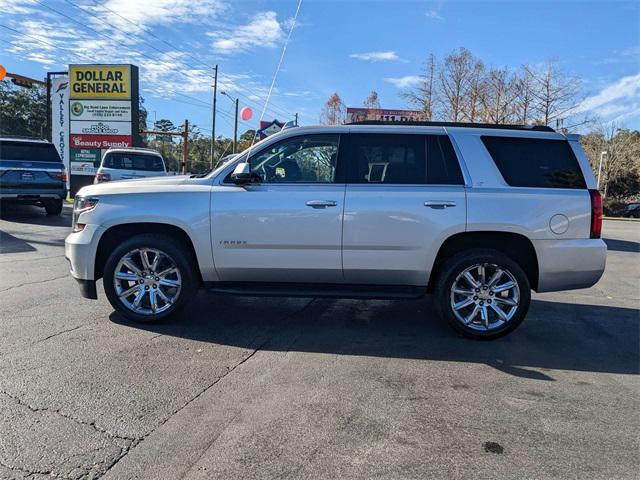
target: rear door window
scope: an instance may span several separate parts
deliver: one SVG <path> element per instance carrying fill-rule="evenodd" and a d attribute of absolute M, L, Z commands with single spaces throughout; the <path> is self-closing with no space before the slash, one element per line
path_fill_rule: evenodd
<path fill-rule="evenodd" d="M 414 184 L 426 184 L 426 166 L 424 137 L 420 135 L 382 134 L 350 134 L 348 160 L 350 172 L 349 176 L 352 183 Z"/>
<path fill-rule="evenodd" d="M 49 143 L 0 141 L 0 160 L 10 160 L 36 162 L 62 162 L 54 145 Z"/>
<path fill-rule="evenodd" d="M 493 136 L 481 136 L 482 140 L 507 184 L 517 187 L 563 188 L 582 189 L 587 187 L 576 156 L 567 141 L 563 140 Z"/>
<path fill-rule="evenodd" d="M 118 152 L 106 154 L 101 167 L 113 169 L 128 170 L 151 171 L 164 171 L 164 165 L 162 159 L 156 155 L 149 155 L 132 153 Z"/>

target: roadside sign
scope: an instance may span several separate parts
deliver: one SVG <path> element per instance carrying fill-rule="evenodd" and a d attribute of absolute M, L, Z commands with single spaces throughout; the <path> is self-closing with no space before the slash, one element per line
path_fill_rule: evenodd
<path fill-rule="evenodd" d="M 351 123 L 360 121 L 371 120 L 395 122 L 414 121 L 419 121 L 424 120 L 424 115 L 421 111 L 404 110 L 374 109 L 347 107 L 347 118 L 346 123 Z"/>
<path fill-rule="evenodd" d="M 70 105 L 70 115 L 72 120 L 89 121 L 112 121 L 131 122 L 131 101 L 121 101 L 117 100 L 109 101 L 102 100 L 98 101 L 94 100 L 73 100 Z"/>

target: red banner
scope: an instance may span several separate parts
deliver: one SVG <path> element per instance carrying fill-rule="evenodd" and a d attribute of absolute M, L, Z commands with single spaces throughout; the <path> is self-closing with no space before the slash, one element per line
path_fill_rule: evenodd
<path fill-rule="evenodd" d="M 70 134 L 70 148 L 93 148 L 102 149 L 124 147 L 132 147 L 132 137 L 127 135 L 101 135 L 79 134 Z"/>

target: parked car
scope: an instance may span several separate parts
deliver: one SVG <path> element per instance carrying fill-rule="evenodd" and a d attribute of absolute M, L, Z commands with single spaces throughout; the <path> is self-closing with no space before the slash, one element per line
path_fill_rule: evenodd
<path fill-rule="evenodd" d="M 640 203 L 631 203 L 627 205 L 623 214 L 624 217 L 633 218 L 640 218 Z"/>
<path fill-rule="evenodd" d="M 0 202 L 5 203 L 15 203 L 37 205 L 45 208 L 48 215 L 58 215 L 62 212 L 63 202 L 67 195 L 67 173 L 64 165 L 54 145 L 48 141 L 7 138 L 0 138 Z"/>
<path fill-rule="evenodd" d="M 189 304 L 198 287 L 229 294 L 366 298 L 415 298 L 433 292 L 437 310 L 456 330 L 467 337 L 489 339 L 510 333 L 522 322 L 529 308 L 531 289 L 542 292 L 591 287 L 599 280 L 605 267 L 606 245 L 601 239 L 602 200 L 577 136 L 563 135 L 547 127 L 518 127 L 423 123 L 404 126 L 370 124 L 292 128 L 269 137 L 203 178 L 176 177 L 83 187 L 74 205 L 73 232 L 66 238 L 66 256 L 86 298 L 97 298 L 96 279 L 103 277 L 106 296 L 116 310 L 126 318 L 142 322 L 159 321 Z"/>
<path fill-rule="evenodd" d="M 95 166 L 98 168 L 93 184 L 111 181 L 149 177 L 166 176 L 167 174 L 165 163 L 161 154 L 155 150 L 143 148 L 114 148 L 108 150 L 104 153 L 100 162 Z"/>

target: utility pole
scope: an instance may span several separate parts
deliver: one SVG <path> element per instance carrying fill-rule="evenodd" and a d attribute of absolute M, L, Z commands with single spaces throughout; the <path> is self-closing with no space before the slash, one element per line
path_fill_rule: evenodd
<path fill-rule="evenodd" d="M 215 146 L 215 136 L 216 114 L 217 86 L 218 65 L 215 65 L 214 70 L 213 100 L 212 111 L 212 127 L 211 148 L 211 152 L 210 167 L 213 171 L 214 166 Z"/>
<path fill-rule="evenodd" d="M 186 174 L 187 170 L 188 152 L 188 121 L 189 120 L 185 119 L 184 126 L 183 135 L 182 133 L 183 139 L 183 155 L 181 167 L 182 167 L 182 174 Z"/>
<path fill-rule="evenodd" d="M 238 120 L 239 99 L 237 98 L 236 97 L 235 103 L 235 118 L 234 131 L 233 152 L 235 154 L 237 150 L 237 142 Z"/>
<path fill-rule="evenodd" d="M 295 113 L 295 125 L 298 126 L 298 113 Z"/>

